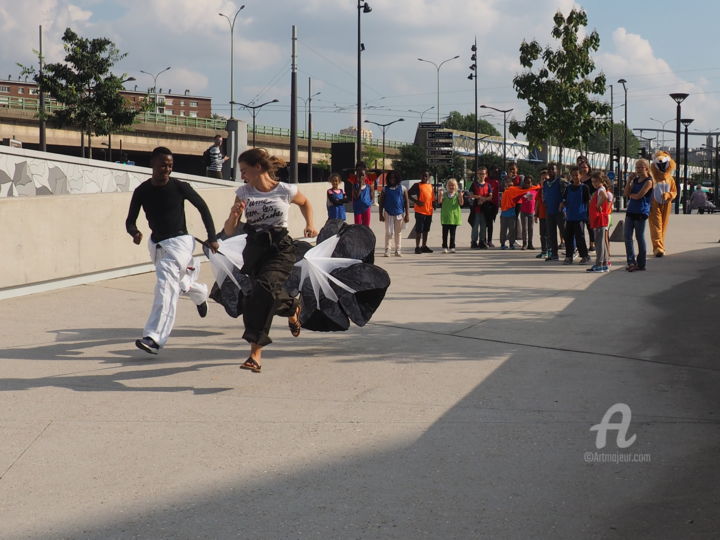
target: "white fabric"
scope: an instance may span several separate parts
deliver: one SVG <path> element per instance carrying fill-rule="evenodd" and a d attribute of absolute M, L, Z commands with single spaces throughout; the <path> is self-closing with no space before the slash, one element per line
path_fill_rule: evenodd
<path fill-rule="evenodd" d="M 385 250 L 387 251 L 390 249 L 391 241 L 394 237 L 395 251 L 398 252 L 401 250 L 401 234 L 404 227 L 404 213 L 397 216 L 393 216 L 384 211 L 383 210 L 385 219 Z"/>
<path fill-rule="evenodd" d="M 143 336 L 150 336 L 161 348 L 165 345 L 174 324 L 178 297 L 182 294 L 189 296 L 196 306 L 207 300 L 208 295 L 207 286 L 197 282 L 199 271 L 193 256 L 194 240 L 191 235 L 182 235 L 155 243 L 148 240 L 148 247 L 151 258 L 156 267 L 156 282 L 153 305 L 143 331 Z"/>
<path fill-rule="evenodd" d="M 267 229 L 275 227 L 287 227 L 290 202 L 298 192 L 298 185 L 279 182 L 273 190 L 266 192 L 259 191 L 249 184 L 243 184 L 236 191 L 237 198 L 246 202 L 245 215 L 247 223 L 259 229 Z"/>
<path fill-rule="evenodd" d="M 227 276 L 240 289 L 240 285 L 233 275 L 233 266 L 241 270 L 244 264 L 244 260 L 242 254 L 247 243 L 247 235 L 243 234 L 231 237 L 225 240 L 218 239 L 219 248 L 218 253 L 209 252 L 208 258 L 212 268 L 218 287 L 221 287 Z"/>
<path fill-rule="evenodd" d="M 307 251 L 302 259 L 294 265 L 301 267 L 300 290 L 309 277 L 318 307 L 320 303 L 320 291 L 330 300 L 337 302 L 338 298 L 330 285 L 330 281 L 351 293 L 357 292 L 328 273 L 337 268 L 341 268 L 362 262 L 356 259 L 346 258 L 333 258 L 332 254 L 339 240 L 339 235 L 334 235 Z"/>
<path fill-rule="evenodd" d="M 659 204 L 666 202 L 663 197 L 664 193 L 669 193 L 671 190 L 671 183 L 666 181 L 662 181 L 660 182 L 655 182 L 653 188 L 653 196 L 655 201 Z"/>

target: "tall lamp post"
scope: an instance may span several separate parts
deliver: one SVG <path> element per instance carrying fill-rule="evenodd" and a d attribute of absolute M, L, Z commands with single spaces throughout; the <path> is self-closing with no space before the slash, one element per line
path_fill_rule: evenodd
<path fill-rule="evenodd" d="M 619 189 L 624 190 L 624 186 L 627 181 L 628 162 L 627 135 L 628 130 L 627 117 L 628 114 L 627 109 L 627 89 L 626 85 L 627 81 L 624 79 L 619 79 L 617 82 L 622 85 L 624 92 L 624 131 L 623 135 L 624 143 L 624 152 L 622 184 Z"/>
<path fill-rule="evenodd" d="M 376 125 L 382 128 L 382 143 L 383 167 L 383 172 L 385 172 L 385 141 L 386 131 L 389 126 L 395 123 L 404 121 L 404 118 L 400 118 L 384 124 L 368 120 L 364 122 Z"/>
<path fill-rule="evenodd" d="M 506 132 L 507 125 L 506 118 L 508 113 L 515 109 L 510 109 L 504 110 L 482 104 L 480 107 L 494 110 L 498 112 L 503 113 L 503 170 L 506 170 L 507 166 L 506 159 L 506 139 L 507 141 Z"/>
<path fill-rule="evenodd" d="M 255 149 L 256 135 L 256 118 L 257 110 L 269 104 L 278 102 L 278 99 L 274 99 L 263 103 L 259 105 L 251 105 L 240 103 L 236 103 L 240 106 L 251 110 L 252 117 L 253 121 L 252 130 L 252 145 Z"/>
<path fill-rule="evenodd" d="M 432 64 L 436 68 L 437 80 L 437 104 L 436 102 L 437 110 L 437 123 L 440 124 L 440 70 L 443 65 L 448 62 L 459 58 L 459 55 L 454 56 L 454 57 L 444 60 L 438 64 L 432 61 L 420 58 L 417 59 L 422 62 L 426 62 Z"/>
<path fill-rule="evenodd" d="M 681 119 L 681 122 L 684 127 L 684 163 L 683 184 L 682 188 L 683 210 L 685 212 L 687 212 L 686 206 L 687 202 L 687 191 L 688 159 L 688 130 L 689 126 L 695 119 Z"/>
<path fill-rule="evenodd" d="M 141 70 L 140 73 L 146 74 L 153 78 L 153 91 L 155 95 L 155 100 L 154 98 L 155 106 L 155 113 L 158 114 L 158 109 L 157 80 L 159 75 L 171 69 L 170 66 L 154 74 Z"/>
<path fill-rule="evenodd" d="M 304 130 L 307 137 L 308 127 L 308 104 L 311 102 L 312 98 L 323 93 L 320 91 L 318 91 L 306 98 L 300 98 L 303 100 L 306 117 L 305 115 L 305 123 Z M 309 89 L 311 83 L 309 77 Z"/>
<path fill-rule="evenodd" d="M 474 131 L 474 173 L 477 174 L 479 158 L 478 135 L 479 126 L 478 117 L 478 95 L 476 54 L 477 50 L 477 40 L 475 36 L 474 44 L 471 47 L 471 61 L 473 62 L 469 68 L 471 71 L 467 79 L 474 80 L 474 110 L 475 114 Z"/>
<path fill-rule="evenodd" d="M 361 54 L 364 49 L 364 46 L 361 41 L 361 13 L 370 13 L 372 10 L 367 1 L 358 0 L 357 8 L 358 12 L 357 29 L 357 118 L 356 127 L 357 131 L 356 138 L 356 162 L 360 162 L 362 159 L 362 111 L 361 88 Z"/>
<path fill-rule="evenodd" d="M 690 95 L 686 93 L 673 93 L 669 95 L 676 103 L 676 149 L 675 158 L 676 166 L 679 167 L 680 159 L 680 137 L 681 115 L 681 103 Z M 675 203 L 675 213 L 679 215 L 680 198 L 676 196 Z M 676 171 L 676 177 L 678 172 Z"/>
<path fill-rule="evenodd" d="M 308 78 L 308 97 L 306 100 L 307 123 L 306 128 L 307 144 L 308 166 L 308 172 L 307 177 L 309 182 L 313 182 L 313 164 L 312 141 L 312 98 L 322 93 L 319 91 L 313 94 L 311 88 L 311 78 Z"/>
<path fill-rule="evenodd" d="M 230 119 L 234 118 L 233 112 L 234 98 L 233 90 L 234 76 L 234 26 L 236 18 L 240 11 L 244 9 L 245 5 L 242 5 L 237 9 L 231 21 L 230 17 L 220 12 L 219 16 L 226 18 L 230 26 Z"/>
<path fill-rule="evenodd" d="M 435 106 L 431 106 L 423 111 L 410 110 L 410 108 L 407 112 L 415 113 L 420 115 L 420 123 L 421 121 L 422 123 L 424 114 L 425 114 L 429 111 L 435 108 Z"/>

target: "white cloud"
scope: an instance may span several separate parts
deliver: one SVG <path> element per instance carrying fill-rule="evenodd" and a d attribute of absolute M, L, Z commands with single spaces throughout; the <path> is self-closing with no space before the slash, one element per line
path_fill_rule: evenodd
<path fill-rule="evenodd" d="M 43 51 L 47 62 L 61 61 L 65 54 L 60 37 L 68 26 L 76 30 L 86 28 L 92 13 L 66 0 L 35 0 L 31 2 L 19 2 L 12 0 L 0 0 L 0 31 L 4 42 L 13 46 L 0 48 L 0 62 L 14 67 L 15 62 L 26 64 L 32 64 L 38 61 L 32 51 L 39 48 L 38 26 L 43 25 Z"/>
<path fill-rule="evenodd" d="M 695 117 L 693 129 L 702 130 L 717 129 L 718 125 L 710 125 L 710 118 L 716 118 L 720 111 L 720 104 L 715 93 L 708 93 L 711 87 L 706 78 L 700 77 L 694 82 L 688 81 L 675 72 L 667 61 L 656 56 L 648 40 L 621 27 L 612 32 L 612 50 L 603 52 L 597 56 L 597 64 L 606 74 L 610 84 L 621 78 L 627 79 L 629 124 L 644 127 L 656 127 L 656 123 L 649 121 L 650 117 L 665 119 L 673 116 L 676 107 L 667 94 L 674 92 L 685 92 L 691 95 L 682 105 L 683 117 Z M 617 101 L 623 90 L 620 86 L 620 93 L 615 93 Z"/>

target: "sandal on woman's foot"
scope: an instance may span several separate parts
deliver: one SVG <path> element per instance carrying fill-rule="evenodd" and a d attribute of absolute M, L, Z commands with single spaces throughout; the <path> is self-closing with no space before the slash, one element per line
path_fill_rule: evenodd
<path fill-rule="evenodd" d="M 300 314 L 300 310 L 302 309 L 298 306 L 295 313 L 294 318 L 295 316 L 295 323 L 288 319 L 288 325 L 292 335 L 295 337 L 299 336 L 301 331 Z"/>
<path fill-rule="evenodd" d="M 252 358 L 248 358 L 240 367 L 240 369 L 250 370 L 254 373 L 260 373 L 262 366 L 258 363 Z"/>

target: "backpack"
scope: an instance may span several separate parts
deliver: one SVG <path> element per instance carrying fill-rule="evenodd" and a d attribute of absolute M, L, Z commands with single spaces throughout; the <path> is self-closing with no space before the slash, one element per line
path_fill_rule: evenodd
<path fill-rule="evenodd" d="M 211 162 L 210 154 L 209 152 L 209 148 L 205 150 L 203 154 L 203 161 L 206 167 L 210 166 Z"/>

